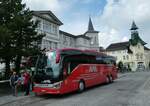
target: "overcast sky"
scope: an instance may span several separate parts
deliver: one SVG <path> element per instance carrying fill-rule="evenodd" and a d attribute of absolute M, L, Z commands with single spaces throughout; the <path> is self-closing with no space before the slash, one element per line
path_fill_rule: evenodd
<path fill-rule="evenodd" d="M 147 46 L 150 47 L 150 0 L 23 0 L 31 10 L 50 10 L 65 24 L 60 27 L 61 30 L 77 35 L 79 34 L 83 34 L 87 29 L 88 24 L 89 16 L 91 16 L 95 30 L 100 31 L 99 36 L 99 42 L 100 46 L 107 47 L 109 44 L 117 42 L 127 41 L 130 37 L 130 29 L 132 21 L 134 20 L 139 29 L 139 33 L 141 38 L 146 42 L 148 43 Z"/>

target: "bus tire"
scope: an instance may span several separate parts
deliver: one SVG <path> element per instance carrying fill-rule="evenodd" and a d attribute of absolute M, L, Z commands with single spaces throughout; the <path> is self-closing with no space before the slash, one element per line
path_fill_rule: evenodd
<path fill-rule="evenodd" d="M 85 89 L 85 85 L 84 81 L 81 80 L 79 83 L 78 87 L 78 91 L 81 92 L 83 92 Z"/>

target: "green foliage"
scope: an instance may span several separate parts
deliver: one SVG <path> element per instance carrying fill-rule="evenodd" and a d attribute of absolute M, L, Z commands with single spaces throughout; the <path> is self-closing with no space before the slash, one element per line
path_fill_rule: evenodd
<path fill-rule="evenodd" d="M 37 54 L 40 52 L 39 43 L 40 45 L 42 38 L 46 35 L 42 34 L 38 34 L 36 31 L 36 29 L 38 24 L 37 20 L 36 22 L 32 20 L 32 11 L 31 11 L 27 8 L 25 8 L 25 4 L 22 4 L 22 0 L 0 0 L 0 58 L 10 63 L 10 61 L 14 61 L 16 66 L 16 71 L 19 71 L 21 61 L 21 57 L 24 56 L 30 56 L 36 54 Z"/>

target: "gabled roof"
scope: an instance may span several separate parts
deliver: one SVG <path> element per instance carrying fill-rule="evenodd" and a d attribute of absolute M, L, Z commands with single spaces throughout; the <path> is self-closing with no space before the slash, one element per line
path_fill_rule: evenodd
<path fill-rule="evenodd" d="M 128 49 L 129 44 L 128 40 L 127 42 L 123 42 L 115 43 L 110 44 L 106 49 L 106 51 L 113 51 L 120 50 L 124 50 Z"/>
<path fill-rule="evenodd" d="M 144 46 L 144 50 L 146 50 L 150 51 L 150 49 L 148 47 Z"/>
<path fill-rule="evenodd" d="M 123 42 L 115 43 L 110 44 L 106 49 L 106 51 L 111 51 L 124 50 L 128 50 L 129 53 L 133 53 L 132 52 L 129 47 L 130 46 L 130 42 L 128 40 L 127 42 Z M 144 50 L 149 50 L 150 52 L 150 49 L 148 47 L 144 46 Z"/>
<path fill-rule="evenodd" d="M 90 37 L 83 35 L 74 35 L 67 32 L 65 32 L 61 30 L 60 29 L 59 33 L 64 35 L 67 36 L 74 38 L 80 38 L 89 39 L 87 40 L 92 39 Z"/>
<path fill-rule="evenodd" d="M 38 17 L 42 18 L 46 20 L 54 23 L 58 25 L 63 25 L 63 23 L 50 11 L 31 11 L 34 13 L 32 14 Z M 53 18 L 51 19 L 43 15 L 46 14 L 47 14 Z M 53 19 L 53 20 L 52 21 L 52 19 Z"/>
<path fill-rule="evenodd" d="M 59 30 L 59 33 L 64 35 L 67 36 L 74 38 L 76 38 L 76 36 L 67 32 L 65 32 L 61 30 Z"/>
<path fill-rule="evenodd" d="M 83 33 L 83 35 L 77 35 L 76 38 L 84 38 L 90 40 L 91 38 L 87 36 L 86 37 Z"/>

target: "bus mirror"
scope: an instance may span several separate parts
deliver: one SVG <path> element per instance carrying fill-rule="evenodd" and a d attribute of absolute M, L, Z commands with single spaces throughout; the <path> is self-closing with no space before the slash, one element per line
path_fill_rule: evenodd
<path fill-rule="evenodd" d="M 60 57 L 58 55 L 56 58 L 56 63 L 59 63 Z"/>
<path fill-rule="evenodd" d="M 59 63 L 60 59 L 60 55 L 61 54 L 57 53 L 56 58 L 56 63 Z"/>
<path fill-rule="evenodd" d="M 67 76 L 67 72 L 65 70 L 63 73 L 63 77 L 66 78 Z"/>
<path fill-rule="evenodd" d="M 67 75 L 66 71 L 64 71 L 63 74 L 65 77 Z"/>

